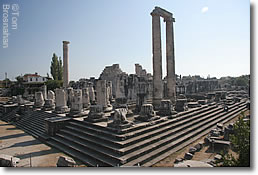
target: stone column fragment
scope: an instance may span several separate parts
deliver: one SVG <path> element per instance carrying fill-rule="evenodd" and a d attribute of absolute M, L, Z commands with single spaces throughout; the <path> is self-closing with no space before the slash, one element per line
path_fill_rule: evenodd
<path fill-rule="evenodd" d="M 68 65 L 69 67 L 68 58 L 68 44 L 71 42 L 67 41 L 63 41 L 63 87 L 66 89 L 68 87 L 69 81 L 69 74 Z"/>
<path fill-rule="evenodd" d="M 162 83 L 162 61 L 161 42 L 161 33 L 160 20 L 160 16 L 158 12 L 154 9 L 152 13 L 151 12 L 152 18 L 152 33 L 153 57 L 153 104 L 154 108 L 158 108 L 161 100 L 163 96 L 162 90 L 163 92 Z"/>
<path fill-rule="evenodd" d="M 175 92 L 176 85 L 175 66 L 175 59 L 174 46 L 174 42 L 173 25 L 174 19 L 172 16 L 164 19 L 164 20 L 166 23 L 166 52 L 167 70 L 167 94 L 172 103 L 176 103 L 175 102 L 176 90 Z"/>

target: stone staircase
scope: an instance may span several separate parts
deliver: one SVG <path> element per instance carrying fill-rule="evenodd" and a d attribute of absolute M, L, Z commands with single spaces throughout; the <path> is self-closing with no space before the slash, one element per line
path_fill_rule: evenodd
<path fill-rule="evenodd" d="M 1 120 L 7 122 L 11 121 L 15 116 L 16 118 L 16 114 L 18 110 L 19 112 L 19 108 L 17 105 L 17 107 L 10 111 L 11 112 L 4 113 L 3 109 L 1 109 L 2 115 L 0 117 Z"/>
<path fill-rule="evenodd" d="M 221 106 L 217 106 L 213 104 L 209 106 L 205 105 L 199 108 L 180 113 L 175 118 L 161 117 L 160 119 L 153 122 L 144 122 L 137 124 L 131 128 L 125 129 L 119 134 L 115 132 L 110 128 L 84 121 L 73 120 L 64 128 L 59 131 L 55 137 L 51 137 L 47 141 L 48 144 L 81 161 L 89 166 L 120 166 L 124 167 L 139 166 L 150 166 L 165 158 L 171 154 L 181 149 L 207 133 L 218 123 L 223 123 L 237 116 L 241 111 L 246 110 L 246 102 L 241 102 L 230 106 L 229 109 L 226 113 Z"/>
<path fill-rule="evenodd" d="M 28 112 L 24 115 L 23 115 L 22 119 L 18 121 L 13 123 L 15 125 L 20 129 L 24 130 L 27 133 L 40 140 L 45 142 L 50 136 L 48 136 L 45 132 L 45 121 L 43 121 L 47 118 L 56 117 L 56 114 L 48 113 L 43 111 L 37 110 L 36 111 L 32 111 Z"/>
<path fill-rule="evenodd" d="M 20 108 L 21 107 L 18 107 L 8 113 L 4 114 L 0 119 L 6 122 L 11 123 L 17 127 L 17 128 L 21 129 L 27 133 L 40 140 L 44 142 L 50 137 L 45 132 L 45 118 L 57 117 L 56 116 L 56 114 L 49 113 L 42 111 L 38 110 L 34 111 L 28 111 L 20 116 L 21 119 L 17 121 L 13 121 L 13 119 L 17 117 L 18 116 L 16 116 Z"/>

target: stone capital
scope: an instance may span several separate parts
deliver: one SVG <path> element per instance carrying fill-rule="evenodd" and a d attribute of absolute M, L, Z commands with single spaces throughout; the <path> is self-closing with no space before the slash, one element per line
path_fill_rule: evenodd
<path fill-rule="evenodd" d="M 63 41 L 64 46 L 65 45 L 70 44 L 70 42 L 68 41 Z"/>
<path fill-rule="evenodd" d="M 164 18 L 164 22 L 175 22 L 175 18 L 174 18 L 172 16 Z"/>
<path fill-rule="evenodd" d="M 158 10 L 154 9 L 150 14 L 152 16 L 160 16 L 160 14 Z"/>

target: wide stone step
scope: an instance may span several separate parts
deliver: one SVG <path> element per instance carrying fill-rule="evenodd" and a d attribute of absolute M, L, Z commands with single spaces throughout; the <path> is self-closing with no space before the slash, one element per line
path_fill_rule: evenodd
<path fill-rule="evenodd" d="M 238 109 L 230 114 L 228 114 L 222 118 L 220 118 L 206 126 L 203 128 L 207 128 L 206 129 L 200 128 L 195 131 L 197 134 L 196 133 L 194 137 L 193 135 L 189 137 L 181 144 L 177 146 L 170 150 L 161 152 L 162 154 L 155 158 L 151 160 L 147 159 L 142 162 L 141 163 L 142 166 L 147 167 L 148 167 L 156 163 L 161 160 L 162 160 L 173 153 L 180 150 L 198 139 L 203 136 L 207 134 L 212 130 L 210 129 L 216 128 L 216 123 L 223 123 L 232 119 L 238 116 L 241 112 L 246 110 L 245 107 L 241 107 L 241 109 Z"/>
<path fill-rule="evenodd" d="M 92 159 L 94 159 L 102 164 L 99 165 L 104 167 L 109 166 L 116 166 L 118 165 L 113 162 L 114 161 L 110 161 L 110 159 L 104 157 L 95 152 L 94 152 L 89 149 L 85 148 L 85 147 L 71 141 L 66 139 L 66 138 L 55 136 L 57 137 L 52 137 L 51 139 L 55 140 L 57 142 L 61 143 L 66 146 L 79 152 Z"/>
<path fill-rule="evenodd" d="M 15 125 L 20 126 L 27 126 L 31 128 L 34 128 L 39 130 L 43 130 L 44 132 L 45 128 L 44 126 L 45 126 L 43 121 L 33 120 L 31 118 L 27 118 L 27 119 L 20 122 L 15 123 Z"/>
<path fill-rule="evenodd" d="M 44 132 L 36 129 L 35 128 L 31 128 L 27 126 L 23 125 L 16 125 L 17 127 L 18 128 L 24 131 L 30 135 L 34 136 L 32 137 L 39 138 L 43 133 L 44 135 Z"/>
<path fill-rule="evenodd" d="M 116 165 L 120 164 L 119 165 L 124 163 L 124 161 L 120 159 L 121 156 L 117 153 L 112 150 L 108 149 L 104 147 L 98 146 L 98 145 L 94 143 L 88 142 L 77 137 L 71 137 L 69 134 L 65 133 L 59 133 L 61 134 L 57 134 L 57 136 L 62 137 L 62 138 L 70 141 L 81 146 L 82 146 L 89 151 L 90 151 L 95 155 L 97 155 L 98 154 L 101 159 L 105 159 L 103 161 L 109 160 L 109 163 L 114 162 L 111 164 Z"/>
<path fill-rule="evenodd" d="M 85 127 L 84 122 L 77 121 L 75 122 L 76 121 L 71 121 L 68 126 L 72 126 L 72 127 L 81 129 L 84 132 L 93 136 L 95 135 L 101 139 L 114 142 L 118 142 L 119 138 L 121 138 L 120 136 L 118 139 L 113 136 L 108 135 L 107 133 L 105 134 L 103 134 L 103 132 L 97 129 L 95 129 L 91 127 L 86 126 Z"/>
<path fill-rule="evenodd" d="M 184 120 L 177 123 L 174 123 L 168 126 L 160 128 L 160 129 L 152 131 L 153 132 L 148 133 L 148 136 L 135 144 L 126 147 L 122 150 L 126 153 L 123 154 L 127 154 L 131 152 L 136 150 L 136 149 L 145 147 L 151 144 L 176 133 L 182 131 L 184 128 L 193 126 L 199 122 L 204 120 L 207 119 L 207 114 L 205 115 L 198 115 L 193 118 L 195 119 L 190 118 L 189 120 Z M 220 113 L 224 111 L 221 109 L 216 109 L 216 111 L 213 111 L 212 115 L 215 115 Z M 208 117 L 211 116 L 210 114 Z"/>
<path fill-rule="evenodd" d="M 148 128 L 146 128 L 144 132 L 140 131 L 139 132 L 143 134 L 137 134 L 138 136 L 133 137 L 124 141 L 121 141 L 122 144 L 126 146 L 129 146 L 135 143 L 139 144 L 139 142 L 145 139 L 150 138 L 157 135 L 161 133 L 169 130 L 174 127 L 177 127 L 182 125 L 186 122 L 189 122 L 195 119 L 200 117 L 222 109 L 220 108 L 211 108 L 210 110 L 206 110 L 198 115 L 184 116 L 178 117 L 180 118 L 170 119 L 159 125 L 152 126 Z"/>
<path fill-rule="evenodd" d="M 172 141 L 180 138 L 183 134 L 188 134 L 184 132 L 187 128 L 193 126 L 192 129 L 196 128 L 196 125 L 193 124 L 198 124 L 200 120 L 203 121 L 206 119 L 222 112 L 222 110 L 218 112 L 215 113 L 217 114 L 211 114 L 199 119 L 196 121 L 189 123 L 188 123 L 183 122 L 186 124 L 180 127 L 177 127 L 171 130 L 168 130 L 168 131 L 149 139 L 151 143 L 150 145 L 147 141 L 146 143 L 144 140 L 142 144 L 145 146 L 141 146 L 141 148 L 137 150 L 125 155 L 123 158 L 129 161 L 130 161 L 138 157 L 148 153 L 161 146 L 167 144 L 167 142 L 172 142 Z"/>
<path fill-rule="evenodd" d="M 145 163 L 141 166 L 148 167 L 164 159 L 173 153 L 182 149 L 188 145 L 195 141 L 201 137 L 207 134 L 212 130 L 210 129 L 216 128 L 216 124 L 215 123 L 214 125 L 215 121 L 211 127 L 206 129 L 199 134 L 194 137 L 193 137 L 176 147 L 166 152 L 155 158 L 150 161 L 145 161 Z M 225 123 L 234 118 L 238 116 L 241 112 L 246 110 L 246 108 L 242 107 L 241 108 L 241 109 L 236 111 L 236 113 L 235 114 L 225 118 L 225 117 L 219 121 L 218 119 L 217 123 Z"/>
<path fill-rule="evenodd" d="M 239 108 L 237 107 L 233 109 L 235 110 L 231 110 L 230 113 L 226 113 L 226 112 L 221 113 L 217 116 L 212 117 L 207 120 L 200 123 L 194 127 L 193 128 L 189 128 L 177 134 L 162 140 L 159 142 L 152 145 L 151 148 L 147 147 L 152 151 L 148 151 L 148 154 L 145 154 L 123 165 L 124 166 L 134 166 L 138 164 L 139 162 L 140 164 L 144 161 L 148 162 L 149 159 L 153 158 L 153 156 L 157 156 L 163 153 L 161 152 L 164 151 L 168 151 L 168 149 L 171 149 L 176 146 L 184 142 L 186 141 L 184 140 L 190 139 L 197 133 L 203 130 L 207 129 L 213 125 L 215 125 L 222 120 L 221 118 L 225 119 L 227 117 L 238 112 L 245 108 L 246 107 L 243 107 Z M 176 137 L 177 138 L 175 141 L 171 142 L 171 140 L 175 139 Z M 182 137 L 178 139 L 178 138 L 181 134 Z"/>
<path fill-rule="evenodd" d="M 72 137 L 76 137 L 86 141 L 89 142 L 93 143 L 99 146 L 104 147 L 107 149 L 110 149 L 110 151 L 119 152 L 119 150 L 121 147 L 113 142 L 107 142 L 104 140 L 97 137 L 99 136 L 95 135 L 91 135 L 85 132 L 84 131 L 77 128 L 75 128 L 71 126 L 66 126 L 64 129 L 60 130 L 60 133 L 64 132 L 72 136 Z"/>
<path fill-rule="evenodd" d="M 15 109 L 6 114 L 3 114 L 2 118 L 0 119 L 6 122 L 9 122 L 10 119 L 14 117 L 15 117 L 15 115 L 18 110 L 18 108 Z"/>
<path fill-rule="evenodd" d="M 167 121 L 166 124 L 165 124 L 161 126 L 159 124 L 155 125 L 149 126 L 148 125 L 141 129 L 137 130 L 133 133 L 128 133 L 124 135 L 123 134 L 118 137 L 118 135 L 116 134 L 114 134 L 108 131 L 107 130 L 106 132 L 104 127 L 95 128 L 94 126 L 88 126 L 85 125 L 86 123 L 78 121 L 75 122 L 75 121 L 70 122 L 70 124 L 76 125 L 77 127 L 81 127 L 85 132 L 90 133 L 94 135 L 95 134 L 99 135 L 101 138 L 102 139 L 106 140 L 110 140 L 114 142 L 118 139 L 118 140 L 122 140 L 121 138 L 123 138 L 123 140 L 127 140 L 130 138 L 134 137 L 136 135 L 143 135 L 143 133 L 149 132 L 156 129 L 156 128 L 163 127 L 166 125 L 167 125 L 172 122 L 179 121 L 182 119 L 189 117 L 190 117 L 190 114 L 187 114 L 189 115 L 180 118 L 180 117 L 171 121 Z M 194 110 L 193 114 L 191 114 L 191 116 L 201 112 L 209 110 L 210 109 L 206 109 L 202 111 L 198 112 L 195 112 L 200 110 L 196 110 L 198 109 Z M 121 141 L 122 145 L 120 146 L 128 146 L 129 142 L 124 143 L 122 142 Z M 215 108 L 215 106 L 210 108 Z M 164 123 L 164 120 L 163 121 Z M 111 136 L 113 137 L 110 137 Z"/>
<path fill-rule="evenodd" d="M 85 164 L 87 166 L 89 166 L 94 167 L 98 165 L 102 166 L 101 162 L 99 162 L 94 159 L 90 158 L 91 157 L 86 156 L 80 152 L 73 149 L 70 148 L 72 147 L 69 147 L 57 141 L 50 139 L 51 140 L 47 141 L 47 144 L 54 148 L 58 149 L 66 154 L 79 160 Z"/>
<path fill-rule="evenodd" d="M 130 137 L 132 137 L 135 135 L 131 135 L 129 132 L 133 133 L 131 132 L 137 133 L 137 130 L 144 129 L 149 126 L 150 126 L 149 122 L 144 122 L 146 123 L 145 125 L 143 121 L 139 126 L 138 124 L 135 126 L 125 129 L 123 129 L 119 134 L 114 134 L 114 132 L 112 128 L 101 126 L 94 124 L 91 123 L 86 121 L 83 121 L 84 124 L 83 125 L 95 130 L 97 133 L 101 132 L 105 135 L 107 135 L 111 136 L 120 140 L 124 140 L 125 139 L 123 135 L 126 135 L 127 139 Z M 207 105 L 190 111 L 187 111 L 186 114 L 195 112 L 200 110 L 204 108 L 205 108 L 209 107 Z M 157 124 L 165 121 L 161 119 L 156 121 L 155 120 L 155 124 Z M 77 122 L 79 121 L 75 121 L 73 122 Z M 176 115 L 175 119 L 177 117 Z M 141 134 L 142 133 L 138 133 L 139 134 Z M 182 115 L 177 115 L 180 116 Z M 80 122 L 81 124 L 81 121 Z M 122 136 L 119 136 L 120 135 Z"/>
<path fill-rule="evenodd" d="M 133 137 L 144 134 L 145 133 L 160 127 L 164 127 L 171 124 L 171 123 L 176 122 L 192 117 L 192 116 L 200 114 L 213 109 L 217 107 L 215 106 L 213 106 L 209 108 L 204 108 L 197 110 L 198 109 L 191 111 L 193 112 L 187 113 L 186 113 L 183 115 L 179 115 L 176 117 L 172 119 L 168 119 L 168 120 L 159 125 L 154 125 L 147 128 L 145 128 L 138 130 L 133 133 L 130 133 L 126 134 L 127 139 L 131 137 Z"/>

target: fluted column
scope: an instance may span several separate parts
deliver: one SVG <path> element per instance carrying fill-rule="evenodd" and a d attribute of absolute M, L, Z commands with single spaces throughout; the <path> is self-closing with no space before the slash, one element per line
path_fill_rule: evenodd
<path fill-rule="evenodd" d="M 166 52 L 167 70 L 167 93 L 168 97 L 171 101 L 173 103 L 175 102 L 176 92 L 175 90 L 176 86 L 175 66 L 175 60 L 174 45 L 174 41 L 173 26 L 173 22 L 175 22 L 174 18 L 172 16 L 170 17 L 164 18 L 164 20 L 166 23 Z"/>
<path fill-rule="evenodd" d="M 69 81 L 69 77 L 68 62 L 68 44 L 71 42 L 67 41 L 63 41 L 63 87 L 66 88 L 68 87 Z"/>
<path fill-rule="evenodd" d="M 152 13 L 151 12 L 152 18 L 152 35 L 153 55 L 153 104 L 154 108 L 158 108 L 160 104 L 160 102 L 163 96 L 162 79 L 162 61 L 161 42 L 161 33 L 160 20 L 160 16 L 154 9 Z"/>

